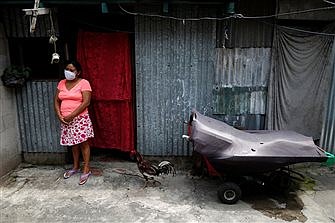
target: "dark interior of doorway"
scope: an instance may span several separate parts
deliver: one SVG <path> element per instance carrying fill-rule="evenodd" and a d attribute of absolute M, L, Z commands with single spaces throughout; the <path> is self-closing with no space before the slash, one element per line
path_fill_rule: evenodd
<path fill-rule="evenodd" d="M 91 161 L 106 162 L 111 162 L 115 161 L 122 162 L 132 162 L 134 161 L 130 156 L 128 152 L 124 152 L 117 149 L 107 149 L 95 148 L 91 148 Z M 70 147 L 67 148 L 66 159 L 66 163 L 68 164 L 72 164 L 73 162 L 73 160 L 72 151 Z M 80 157 L 81 163 L 82 161 L 82 157 Z"/>

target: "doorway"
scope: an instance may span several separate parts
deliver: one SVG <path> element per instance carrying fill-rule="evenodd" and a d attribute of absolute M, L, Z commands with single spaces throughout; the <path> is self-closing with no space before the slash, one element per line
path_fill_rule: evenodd
<path fill-rule="evenodd" d="M 90 114 L 93 124 L 95 136 L 91 141 L 91 146 L 96 148 L 111 149 L 116 149 L 126 153 L 134 150 L 134 119 L 132 89 L 132 76 L 131 55 L 130 38 L 128 33 L 116 32 L 99 32 L 85 31 L 81 30 L 78 34 L 77 43 L 77 59 L 81 64 L 83 69 L 82 76 L 91 83 L 92 91 L 92 96 L 90 108 Z"/>

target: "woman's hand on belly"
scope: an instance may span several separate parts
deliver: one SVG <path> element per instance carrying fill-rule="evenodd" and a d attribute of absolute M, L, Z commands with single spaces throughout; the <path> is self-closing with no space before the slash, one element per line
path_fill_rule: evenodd
<path fill-rule="evenodd" d="M 65 120 L 63 116 L 60 116 L 58 117 L 61 122 L 62 123 L 66 125 L 70 124 Z"/>
<path fill-rule="evenodd" d="M 73 120 L 75 118 L 71 115 L 69 115 L 63 118 L 63 119 L 67 124 Z"/>

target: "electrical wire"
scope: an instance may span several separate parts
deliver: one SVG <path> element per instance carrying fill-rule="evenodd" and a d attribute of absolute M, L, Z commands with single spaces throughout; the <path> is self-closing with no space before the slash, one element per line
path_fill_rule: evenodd
<path fill-rule="evenodd" d="M 256 19 L 269 18 L 273 18 L 283 16 L 294 15 L 298 14 L 302 14 L 311 12 L 320 11 L 326 10 L 335 9 L 335 6 L 328 6 L 330 7 L 325 7 L 310 9 L 303 10 L 290 12 L 279 13 L 271 15 L 261 16 L 242 16 L 242 18 L 249 19 Z"/>
<path fill-rule="evenodd" d="M 54 48 L 54 52 L 56 53 L 57 52 L 56 47 L 56 41 L 59 39 L 56 37 L 54 24 L 52 16 L 52 10 L 49 11 L 50 25 L 51 25 L 50 36 L 49 43 L 53 44 Z"/>
<path fill-rule="evenodd" d="M 270 26 L 275 26 L 280 29 L 288 29 L 294 31 L 301 32 L 305 33 L 318 35 L 331 36 L 335 36 L 335 34 L 333 33 L 317 32 L 315 31 L 305 30 L 297 28 L 290 27 L 276 24 L 271 23 L 264 21 L 257 21 L 260 23 Z"/>
<path fill-rule="evenodd" d="M 235 14 L 225 17 L 221 18 L 217 17 L 211 17 L 189 18 L 181 18 L 170 16 L 166 16 L 162 15 L 152 14 L 133 12 L 128 11 L 125 9 L 119 4 L 118 4 L 120 9 L 127 14 L 137 16 L 155 17 L 165 19 L 170 19 L 180 21 L 182 21 L 184 25 L 186 20 L 187 21 L 191 21 L 210 20 L 218 21 L 227 20 L 232 18 L 241 19 L 263 19 L 274 18 L 279 16 L 283 16 L 300 14 L 312 12 L 319 11 L 334 9 L 335 9 L 335 6 L 326 7 L 310 9 L 297 11 L 292 12 L 278 13 L 272 15 L 260 16 L 244 16 L 241 14 Z M 330 33 L 318 32 L 306 30 L 279 25 L 277 25 L 277 27 L 285 29 L 293 30 L 294 31 L 312 34 L 330 36 L 335 36 L 335 34 Z M 273 25 L 275 24 L 270 24 Z"/>
<path fill-rule="evenodd" d="M 330 4 L 335 5 L 335 2 L 328 1 L 326 0 L 322 0 L 325 2 Z"/>
<path fill-rule="evenodd" d="M 221 18 L 215 17 L 210 17 L 192 18 L 180 18 L 171 16 L 167 16 L 155 14 L 151 14 L 130 12 L 125 9 L 119 4 L 118 4 L 120 9 L 127 14 L 137 16 L 155 17 L 166 19 L 169 19 L 181 21 L 185 22 L 186 21 L 192 21 L 209 20 L 224 20 L 232 18 L 241 18 L 244 16 L 241 14 L 235 14 L 225 17 Z"/>
<path fill-rule="evenodd" d="M 311 9 L 297 11 L 280 13 L 275 14 L 271 15 L 259 16 L 245 16 L 242 14 L 235 14 L 225 17 L 222 18 L 218 17 L 210 17 L 190 18 L 182 18 L 171 16 L 167 16 L 155 14 L 140 13 L 136 12 L 132 12 L 128 11 L 125 9 L 119 4 L 118 3 L 119 8 L 124 12 L 130 15 L 139 16 L 156 17 L 165 19 L 169 19 L 181 21 L 189 21 L 210 20 L 224 20 L 232 18 L 247 19 L 258 19 L 275 18 L 275 17 L 291 15 L 300 14 L 318 11 L 322 11 L 326 10 L 335 9 L 335 6 L 324 7 Z"/>
<path fill-rule="evenodd" d="M 331 36 L 335 36 L 335 34 L 329 33 L 319 32 L 304 30 L 296 28 L 288 27 L 286 26 L 276 25 L 280 28 L 288 29 L 291 30 L 301 32 L 312 34 L 318 35 Z"/>

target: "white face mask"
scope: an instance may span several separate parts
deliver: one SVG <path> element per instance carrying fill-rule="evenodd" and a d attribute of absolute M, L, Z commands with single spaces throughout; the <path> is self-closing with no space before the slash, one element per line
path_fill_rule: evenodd
<path fill-rule="evenodd" d="M 76 76 L 76 74 L 75 73 L 67 70 L 64 70 L 64 74 L 66 79 L 69 80 L 74 80 Z"/>

